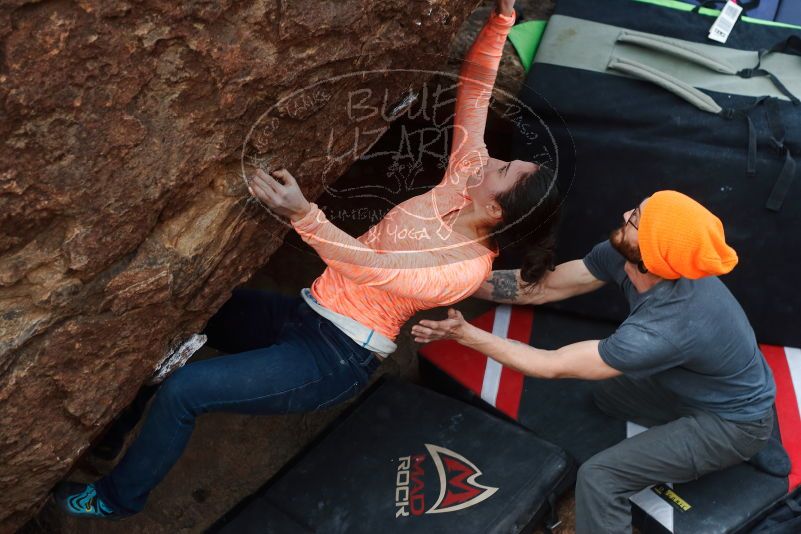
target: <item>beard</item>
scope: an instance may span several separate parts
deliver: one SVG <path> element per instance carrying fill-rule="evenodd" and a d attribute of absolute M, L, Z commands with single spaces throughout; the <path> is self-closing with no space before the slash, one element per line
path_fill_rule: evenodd
<path fill-rule="evenodd" d="M 632 245 L 625 241 L 625 232 L 626 226 L 624 225 L 610 233 L 609 240 L 611 245 L 628 261 L 632 263 L 637 264 L 643 260 L 638 246 Z"/>

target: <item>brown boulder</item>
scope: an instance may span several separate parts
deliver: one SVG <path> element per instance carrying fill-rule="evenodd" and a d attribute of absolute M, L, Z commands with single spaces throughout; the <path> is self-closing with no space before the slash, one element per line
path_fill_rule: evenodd
<path fill-rule="evenodd" d="M 427 77 L 411 69 L 434 70 L 444 63 L 450 41 L 477 1 L 473 0 L 383 0 L 367 4 L 358 0 L 270 2 L 255 0 L 184 3 L 155 0 L 108 2 L 85 0 L 72 3 L 12 0 L 0 6 L 0 392 L 0 532 L 19 527 L 108 422 L 124 406 L 174 345 L 199 330 L 235 286 L 249 277 L 279 245 L 287 228 L 249 199 L 240 175 L 251 164 L 289 167 L 312 199 L 382 135 L 394 109 L 412 92 L 419 92 Z M 365 113 L 374 106 L 384 113 Z"/>

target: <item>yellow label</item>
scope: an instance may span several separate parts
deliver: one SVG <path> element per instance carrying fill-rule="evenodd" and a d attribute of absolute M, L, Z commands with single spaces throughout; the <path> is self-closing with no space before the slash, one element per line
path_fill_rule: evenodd
<path fill-rule="evenodd" d="M 658 495 L 681 510 L 685 512 L 690 510 L 693 507 L 683 499 L 671 488 L 665 485 L 653 486 L 652 490 Z"/>

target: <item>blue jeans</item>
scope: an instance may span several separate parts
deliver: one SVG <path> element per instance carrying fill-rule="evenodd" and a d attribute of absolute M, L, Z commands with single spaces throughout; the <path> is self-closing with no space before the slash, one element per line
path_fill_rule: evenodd
<path fill-rule="evenodd" d="M 312 411 L 329 407 L 355 396 L 368 382 L 370 375 L 380 366 L 379 358 L 353 341 L 329 321 L 316 313 L 301 298 L 238 288 L 229 300 L 209 322 L 204 332 L 213 348 L 233 354 L 191 363 L 180 369 L 164 382 L 157 392 L 138 436 L 114 470 L 96 483 L 98 496 L 116 512 L 124 514 L 136 513 L 142 509 L 151 490 L 161 481 L 181 455 L 190 437 L 197 416 L 213 411 L 265 415 Z"/>

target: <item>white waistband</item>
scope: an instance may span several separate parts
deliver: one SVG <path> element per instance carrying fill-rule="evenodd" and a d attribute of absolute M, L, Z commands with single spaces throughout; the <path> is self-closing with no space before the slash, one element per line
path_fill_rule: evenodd
<path fill-rule="evenodd" d="M 351 318 L 333 311 L 327 308 L 318 302 L 311 293 L 310 288 L 305 288 L 301 290 L 301 296 L 310 307 L 316 312 L 330 321 L 338 328 L 360 346 L 366 348 L 382 357 L 387 357 L 397 349 L 397 345 L 391 340 L 382 334 L 374 330 Z"/>

